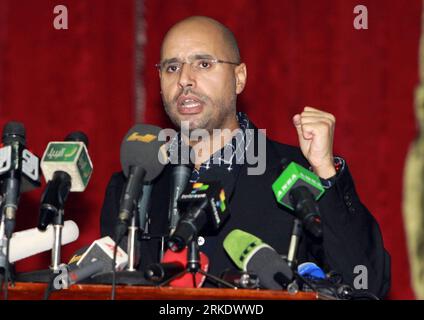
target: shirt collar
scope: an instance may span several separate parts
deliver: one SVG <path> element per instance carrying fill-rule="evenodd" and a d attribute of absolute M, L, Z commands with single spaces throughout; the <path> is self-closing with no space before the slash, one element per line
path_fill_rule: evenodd
<path fill-rule="evenodd" d="M 246 130 L 252 128 L 252 124 L 245 113 L 239 112 L 236 115 L 240 127 L 231 140 L 226 143 L 223 148 L 214 153 L 209 159 L 200 165 L 199 169 L 194 169 L 190 181 L 192 183 L 198 181 L 203 174 L 205 172 L 213 168 L 225 169 L 225 171 L 229 173 L 233 171 L 236 165 L 243 164 L 246 151 L 253 137 L 252 130 Z M 170 141 L 169 152 L 171 159 L 174 153 L 177 148 L 179 143 L 181 143 L 181 133 L 179 133 Z"/>
<path fill-rule="evenodd" d="M 250 126 L 250 121 L 244 113 L 238 112 L 236 115 L 239 123 L 240 129 L 236 129 L 238 130 L 231 140 L 226 143 L 223 148 L 214 153 L 207 161 L 201 164 L 199 170 L 203 169 L 208 170 L 212 166 L 216 166 L 225 167 L 229 172 L 233 170 L 234 165 L 238 164 L 243 163 L 245 152 L 250 142 L 250 135 L 246 136 L 246 131 Z"/>

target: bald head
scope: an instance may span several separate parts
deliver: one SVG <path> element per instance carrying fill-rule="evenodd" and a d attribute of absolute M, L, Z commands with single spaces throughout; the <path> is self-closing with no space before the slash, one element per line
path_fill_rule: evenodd
<path fill-rule="evenodd" d="M 165 109 L 172 122 L 181 129 L 182 122 L 188 121 L 190 130 L 195 129 L 204 129 L 210 132 L 214 129 L 228 129 L 233 130 L 239 126 L 236 116 L 236 105 L 237 95 L 241 93 L 245 87 L 247 76 L 247 69 L 245 64 L 241 63 L 236 41 L 231 31 L 220 23 L 210 18 L 195 16 L 181 21 L 174 25 L 167 33 L 163 41 L 161 49 L 161 63 L 158 69 L 161 85 L 161 94 Z"/>
<path fill-rule="evenodd" d="M 238 63 L 240 62 L 240 55 L 238 46 L 234 34 L 223 24 L 211 18 L 203 16 L 192 16 L 177 23 L 169 29 L 163 40 L 161 50 L 161 61 L 164 57 L 164 49 L 168 41 L 184 34 L 188 36 L 195 34 L 202 36 L 205 38 L 218 38 L 217 42 L 221 47 L 220 49 L 225 53 L 226 57 L 222 57 Z"/>

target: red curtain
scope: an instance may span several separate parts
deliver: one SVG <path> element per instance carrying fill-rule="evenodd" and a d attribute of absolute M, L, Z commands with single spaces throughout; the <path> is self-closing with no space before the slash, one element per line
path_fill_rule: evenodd
<path fill-rule="evenodd" d="M 24 122 L 28 148 L 41 157 L 48 141 L 61 141 L 69 132 L 80 130 L 86 133 L 89 138 L 89 151 L 94 167 L 92 178 L 84 193 L 70 195 L 65 209 L 65 220 L 72 219 L 78 223 L 80 234 L 78 241 L 64 247 L 62 260 L 67 261 L 75 250 L 90 243 L 99 236 L 99 217 L 105 189 L 111 173 L 120 170 L 119 151 L 122 138 L 133 123 L 133 61 L 134 39 L 133 1 L 120 1 L 119 5 L 113 0 L 77 1 L 22 1 L 0 0 L 0 127 L 12 120 Z M 36 226 L 38 219 L 38 209 L 43 185 L 40 189 L 22 196 L 17 217 L 18 229 L 24 229 Z M 49 252 L 16 264 L 19 271 L 24 271 L 46 268 L 50 260 Z M 53 26 L 53 20 L 58 15 L 53 13 L 54 7 L 60 4 L 68 7 L 68 30 L 56 30 Z"/>
<path fill-rule="evenodd" d="M 291 116 L 307 105 L 316 106 L 335 114 L 337 118 L 335 150 L 347 160 L 355 179 L 359 195 L 380 223 L 386 246 L 392 257 L 392 285 L 391 298 L 413 298 L 401 211 L 402 178 L 406 152 L 416 133 L 413 103 L 414 89 L 418 82 L 418 46 L 420 34 L 421 0 L 364 0 L 359 3 L 352 0 L 293 0 L 271 1 L 237 0 L 216 1 L 182 0 L 144 0 L 144 8 L 147 42 L 144 49 L 145 59 L 144 77 L 146 92 L 145 122 L 169 127 L 160 101 L 159 83 L 154 65 L 158 60 L 161 40 L 167 29 L 175 22 L 190 15 L 206 15 L 217 19 L 231 28 L 238 39 L 242 57 L 248 67 L 248 84 L 238 103 L 239 109 L 246 112 L 259 128 L 266 128 L 270 137 L 282 142 L 297 144 L 296 132 L 291 123 Z M 82 234 L 76 243 L 65 247 L 64 260 L 78 247 L 87 244 L 98 236 L 98 220 L 105 187 L 111 173 L 119 169 L 119 147 L 121 139 L 133 122 L 134 1 L 59 1 L 69 9 L 69 29 L 58 31 L 52 27 L 54 1 L 22 1 L 0 0 L 0 127 L 12 119 L 23 121 L 26 127 L 29 147 L 40 156 L 49 140 L 61 139 L 72 130 L 84 130 L 90 138 L 90 152 L 94 165 L 93 177 L 85 194 L 73 194 L 67 206 L 66 219 L 75 219 L 79 224 Z M 40 190 L 23 196 L 18 219 L 20 229 L 36 225 Z M 354 30 L 353 25 L 353 8 L 360 3 L 368 8 L 368 30 Z M 46 267 L 47 254 L 17 265 L 21 271 Z"/>
<path fill-rule="evenodd" d="M 377 0 L 372 1 L 334 0 L 253 1 L 249 0 L 217 1 L 153 1 L 146 1 L 147 36 L 146 67 L 151 66 L 158 61 L 161 38 L 169 27 L 178 20 L 191 15 L 206 15 L 215 18 L 228 26 L 234 32 L 239 43 L 242 59 L 248 65 L 248 83 L 239 100 L 239 109 L 246 111 L 259 128 L 266 128 L 269 136 L 281 142 L 297 144 L 297 135 L 290 118 L 306 105 L 317 106 L 335 114 L 337 119 L 335 141 L 335 151 L 346 159 L 354 176 L 358 191 L 362 199 L 377 219 L 382 229 L 386 246 L 392 257 L 392 298 L 413 298 L 410 286 L 409 270 L 401 210 L 402 178 L 405 159 L 409 144 L 416 134 L 413 104 L 414 89 L 418 82 L 418 48 L 420 32 L 421 1 Z M 146 70 L 147 104 L 146 121 L 164 125 L 166 117 L 162 111 L 158 83 L 153 67 Z M 368 30 L 355 30 L 353 26 L 353 8 L 360 3 L 368 8 Z"/>

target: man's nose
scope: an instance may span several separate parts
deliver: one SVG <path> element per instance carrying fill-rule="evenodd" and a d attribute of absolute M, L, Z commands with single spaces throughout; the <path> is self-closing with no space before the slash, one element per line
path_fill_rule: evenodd
<path fill-rule="evenodd" d="M 195 74 L 191 67 L 192 66 L 188 63 L 183 63 L 181 69 L 179 76 L 179 80 L 178 83 L 181 88 L 190 87 L 195 87 L 196 83 L 195 78 Z"/>

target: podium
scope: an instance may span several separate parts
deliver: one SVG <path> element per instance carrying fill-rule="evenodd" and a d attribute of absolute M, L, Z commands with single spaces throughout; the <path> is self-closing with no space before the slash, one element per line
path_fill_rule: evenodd
<path fill-rule="evenodd" d="M 300 292 L 293 294 L 285 291 L 218 288 L 184 288 L 162 287 L 134 286 L 116 285 L 116 300 L 319 300 L 327 298 L 317 293 L 309 292 Z M 52 292 L 50 296 L 50 300 L 107 300 L 111 299 L 111 291 L 112 287 L 108 285 L 84 284 L 76 284 L 67 289 Z M 17 282 L 14 287 L 9 286 L 9 300 L 42 300 L 47 284 L 43 283 L 29 283 Z"/>

